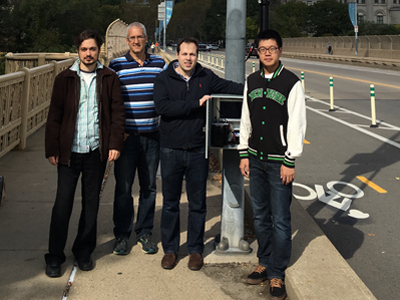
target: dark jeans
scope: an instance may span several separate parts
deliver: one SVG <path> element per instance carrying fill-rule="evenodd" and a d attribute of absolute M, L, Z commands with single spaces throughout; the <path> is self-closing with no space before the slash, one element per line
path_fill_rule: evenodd
<path fill-rule="evenodd" d="M 58 173 L 57 192 L 51 218 L 49 242 L 49 252 L 45 256 L 46 263 L 55 262 L 64 263 L 66 259 L 64 252 L 67 238 L 69 222 L 72 211 L 75 191 L 80 174 L 82 174 L 81 180 L 82 206 L 77 235 L 72 248 L 72 252 L 76 258 L 89 257 L 95 249 L 96 245 L 97 217 L 99 205 L 99 195 L 103 177 L 107 161 L 101 162 L 99 148 L 86 154 L 72 153 L 70 159 L 70 166 L 62 165 L 58 165 L 57 169 Z"/>
<path fill-rule="evenodd" d="M 161 231 L 162 245 L 165 253 L 178 253 L 180 241 L 180 210 L 179 206 L 182 188 L 183 177 L 185 176 L 187 197 L 188 197 L 189 207 L 187 235 L 187 247 L 188 253 L 202 253 L 204 248 L 204 236 L 206 212 L 206 187 L 208 172 L 208 161 L 205 157 L 204 146 L 196 148 L 184 150 L 180 149 L 161 148 L 161 167 L 162 181 L 163 203 L 161 222 Z"/>
<path fill-rule="evenodd" d="M 250 154 L 250 194 L 254 216 L 253 221 L 259 248 L 257 254 L 260 265 L 267 267 L 268 278 L 285 278 L 285 271 L 290 260 L 292 244 L 291 235 L 291 217 L 290 208 L 292 197 L 292 184 L 284 185 L 280 176 L 281 164 L 261 161 Z"/>
<path fill-rule="evenodd" d="M 125 141 L 121 155 L 115 163 L 114 172 L 116 182 L 114 202 L 114 213 L 113 217 L 114 225 L 114 234 L 116 238 L 129 238 L 132 231 L 134 216 L 134 209 L 132 193 L 132 186 L 134 181 L 136 169 L 138 170 L 139 183 L 140 187 L 139 196 L 139 204 L 136 224 L 135 229 L 137 239 L 146 234 L 151 234 L 153 227 L 156 193 L 156 175 L 159 162 L 159 133 L 149 133 L 139 135 L 131 134 Z"/>

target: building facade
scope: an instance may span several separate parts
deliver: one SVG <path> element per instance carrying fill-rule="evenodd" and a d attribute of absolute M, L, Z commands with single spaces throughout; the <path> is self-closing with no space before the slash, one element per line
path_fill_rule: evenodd
<path fill-rule="evenodd" d="M 357 4 L 357 9 L 358 23 L 364 21 L 369 22 L 373 22 L 377 24 L 394 24 L 392 25 L 400 24 L 400 0 L 356 0 Z M 313 5 L 318 0 L 301 0 L 308 5 Z M 343 3 L 347 3 L 354 2 L 354 0 L 337 0 Z"/>

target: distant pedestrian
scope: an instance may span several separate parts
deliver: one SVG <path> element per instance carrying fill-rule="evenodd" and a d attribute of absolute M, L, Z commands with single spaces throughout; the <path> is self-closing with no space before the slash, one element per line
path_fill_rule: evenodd
<path fill-rule="evenodd" d="M 159 51 L 159 44 L 157 41 L 155 44 L 155 50 L 157 54 Z"/>
<path fill-rule="evenodd" d="M 299 78 L 284 67 L 280 59 L 282 52 L 282 39 L 278 32 L 271 30 L 260 32 L 255 41 L 262 68 L 258 71 L 248 76 L 245 87 L 240 128 L 240 143 L 238 147 L 241 160 L 240 165 L 241 173 L 250 179 L 250 196 L 252 204 L 254 227 L 258 244 L 258 255 L 259 263 L 247 278 L 248 284 L 259 284 L 268 279 L 270 280 L 270 293 L 273 299 L 282 299 L 286 298 L 285 277 L 285 271 L 290 261 L 292 244 L 291 235 L 291 219 L 290 208 L 292 197 L 292 183 L 295 177 L 295 158 L 301 156 L 306 127 L 306 113 L 304 92 Z"/>
<path fill-rule="evenodd" d="M 159 163 L 159 117 L 155 111 L 153 97 L 153 88 L 155 77 L 168 66 L 160 56 L 151 54 L 145 52 L 145 46 L 148 37 L 145 26 L 137 21 L 128 26 L 126 41 L 130 50 L 123 56 L 112 60 L 109 67 L 116 72 L 120 80 L 126 115 L 125 133 L 126 137 L 120 159 L 115 164 L 114 171 L 116 184 L 115 188 L 113 221 L 115 241 L 113 251 L 117 255 L 128 255 L 128 240 L 132 234 L 134 215 L 134 204 L 132 196 L 132 187 L 137 169 L 138 174 L 139 186 L 138 212 L 134 229 L 137 243 L 141 245 L 143 252 L 147 254 L 156 254 L 159 248 L 152 240 L 152 233 L 155 209 L 156 193 L 156 176 Z"/>
<path fill-rule="evenodd" d="M 327 48 L 328 55 L 331 55 L 332 53 L 332 45 L 331 47 L 330 43 L 328 43 Z"/>
<path fill-rule="evenodd" d="M 155 46 L 154 41 L 151 45 L 151 51 L 153 55 L 155 51 Z"/>
<path fill-rule="evenodd" d="M 78 54 L 78 58 L 71 67 L 61 72 L 55 79 L 47 120 L 45 138 L 45 154 L 51 164 L 57 167 L 58 180 L 56 197 L 52 212 L 51 220 L 48 252 L 45 256 L 46 264 L 46 275 L 50 277 L 61 277 L 61 265 L 66 259 L 64 249 L 67 239 L 69 223 L 74 201 L 74 195 L 78 180 L 81 174 L 82 206 L 77 235 L 72 250 L 80 269 L 84 271 L 91 271 L 94 267 L 91 255 L 96 246 L 97 217 L 99 206 L 99 195 L 107 160 L 112 161 L 117 160 L 123 147 L 125 116 L 120 84 L 117 75 L 99 62 L 100 49 L 103 42 L 101 37 L 94 31 L 88 30 L 81 33 L 75 40 Z"/>

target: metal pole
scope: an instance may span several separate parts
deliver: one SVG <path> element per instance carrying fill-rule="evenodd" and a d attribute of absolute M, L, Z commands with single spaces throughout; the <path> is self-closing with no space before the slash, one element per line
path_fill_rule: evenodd
<path fill-rule="evenodd" d="M 258 1 L 260 5 L 260 23 L 259 28 L 260 26 L 260 32 L 269 29 L 269 10 L 270 0 L 258 0 Z M 260 69 L 261 71 L 263 67 L 261 61 L 260 62 Z"/>
<path fill-rule="evenodd" d="M 260 31 L 263 31 L 269 29 L 269 10 L 270 0 L 258 0 L 258 1 L 260 5 Z"/>
<path fill-rule="evenodd" d="M 358 34 L 357 17 L 357 0 L 355 3 L 355 26 L 357 26 L 357 31 L 355 33 L 355 54 L 357 57 L 358 53 Z"/>
<path fill-rule="evenodd" d="M 226 30 L 226 43 L 225 78 L 240 83 L 244 83 L 245 79 L 245 51 L 246 29 L 246 1 L 240 0 L 229 0 L 227 3 Z"/>
<path fill-rule="evenodd" d="M 165 53 L 166 49 L 166 27 L 167 23 L 166 25 L 167 17 L 166 19 L 167 13 L 167 5 L 166 1 L 164 1 L 165 5 L 164 14 L 164 28 L 163 45 L 163 49 Z"/>
<path fill-rule="evenodd" d="M 250 248 L 248 242 L 244 240 L 244 179 L 238 167 L 240 163 L 240 157 L 236 148 L 230 149 L 223 148 L 223 178 L 222 199 L 223 205 L 221 219 L 221 239 L 215 251 L 223 253 L 229 253 L 229 252 L 246 254 L 250 253 Z M 226 53 L 225 78 L 238 82 L 244 83 L 245 77 L 245 50 L 246 28 L 246 1 L 240 0 L 227 0 L 226 39 Z M 230 105 L 238 104 L 241 106 L 240 102 L 236 103 L 230 103 Z"/>

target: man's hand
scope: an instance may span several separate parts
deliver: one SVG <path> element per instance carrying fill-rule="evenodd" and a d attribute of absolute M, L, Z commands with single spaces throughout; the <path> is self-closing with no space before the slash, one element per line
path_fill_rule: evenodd
<path fill-rule="evenodd" d="M 120 151 L 116 150 L 109 150 L 109 158 L 108 158 L 110 162 L 113 161 L 114 161 L 118 159 L 120 155 Z"/>
<path fill-rule="evenodd" d="M 204 95 L 199 101 L 199 106 L 201 106 L 205 105 L 206 101 L 212 98 L 212 97 L 208 95 Z"/>
<path fill-rule="evenodd" d="M 49 161 L 52 165 L 57 166 L 58 166 L 59 157 L 57 156 L 52 156 L 48 158 Z"/>
<path fill-rule="evenodd" d="M 249 159 L 241 159 L 239 169 L 240 167 L 241 173 L 241 174 L 247 178 L 249 178 L 249 172 L 250 174 L 249 165 Z"/>
<path fill-rule="evenodd" d="M 283 165 L 281 166 L 280 175 L 282 180 L 282 184 L 287 185 L 292 182 L 295 178 L 295 169 L 293 168 L 289 168 Z"/>

